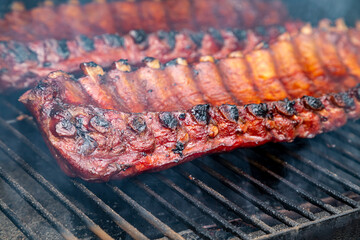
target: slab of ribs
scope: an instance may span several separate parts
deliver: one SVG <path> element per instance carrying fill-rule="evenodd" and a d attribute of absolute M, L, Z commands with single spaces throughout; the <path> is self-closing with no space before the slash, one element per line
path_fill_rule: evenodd
<path fill-rule="evenodd" d="M 17 6 L 0 21 L 0 45 L 0 89 L 18 89 L 36 85 L 20 98 L 34 116 L 50 150 L 66 174 L 91 181 L 105 181 L 136 175 L 146 171 L 155 171 L 165 169 L 207 154 L 232 150 L 237 148 L 257 146 L 269 142 L 292 142 L 296 137 L 309 138 L 344 125 L 348 119 L 357 119 L 360 115 L 360 25 L 350 28 L 340 19 L 333 24 L 330 20 L 321 20 L 317 27 L 287 18 L 285 8 L 279 1 L 251 0 L 145 1 L 133 2 L 90 3 L 82 6 L 75 2 L 53 7 L 51 3 L 29 10 Z"/>

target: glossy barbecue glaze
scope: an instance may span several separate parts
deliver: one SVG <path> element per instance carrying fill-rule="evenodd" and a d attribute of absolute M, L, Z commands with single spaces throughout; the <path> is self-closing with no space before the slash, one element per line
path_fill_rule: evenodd
<path fill-rule="evenodd" d="M 322 21 L 320 29 L 312 29 L 308 24 L 295 34 L 284 33 L 275 41 L 268 44 L 263 43 L 249 52 L 232 52 L 228 58 L 217 60 L 210 56 L 201 57 L 199 62 L 191 64 L 180 58 L 162 65 L 157 59 L 144 58 L 144 66 L 135 67 L 122 60 L 115 63 L 113 69 L 106 72 L 97 64 L 91 62 L 80 65 L 86 76 L 76 79 L 61 71 L 51 73 L 33 89 L 24 94 L 21 99 L 33 113 L 50 148 L 63 170 L 70 176 L 77 176 L 87 180 L 102 181 L 130 176 L 143 172 L 164 169 L 209 153 L 228 151 L 236 148 L 255 146 L 268 142 L 291 141 L 296 137 L 309 138 L 323 132 L 342 126 L 346 120 L 360 117 L 360 89 L 356 86 L 360 81 L 358 73 L 360 69 L 357 56 L 359 44 L 358 30 L 346 28 L 342 21 L 338 21 L 335 27 L 331 27 L 327 21 Z M 236 90 L 229 86 L 239 86 Z M 318 46 L 320 39 L 323 45 Z"/>

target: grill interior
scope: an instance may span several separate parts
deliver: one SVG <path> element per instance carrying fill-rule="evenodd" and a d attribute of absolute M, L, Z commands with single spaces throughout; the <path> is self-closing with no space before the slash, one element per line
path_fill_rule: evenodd
<path fill-rule="evenodd" d="M 238 150 L 227 154 L 214 155 L 193 161 L 163 172 L 145 174 L 134 178 L 102 184 L 96 183 L 88 183 L 66 177 L 58 167 L 55 161 L 50 155 L 34 122 L 24 107 L 16 101 L 20 93 L 0 97 L 0 192 L 0 239 L 11 239 L 25 237 L 32 239 L 71 239 L 75 237 L 83 239 L 148 239 L 161 239 L 167 237 L 171 239 L 232 239 L 236 237 L 243 239 L 272 239 L 281 237 L 297 239 L 318 236 L 327 239 L 340 234 L 341 237 L 353 237 L 355 232 L 359 233 L 360 205 L 360 122 L 351 122 L 338 131 L 322 135 L 310 140 L 299 140 L 290 144 L 269 144 L 262 147 Z"/>

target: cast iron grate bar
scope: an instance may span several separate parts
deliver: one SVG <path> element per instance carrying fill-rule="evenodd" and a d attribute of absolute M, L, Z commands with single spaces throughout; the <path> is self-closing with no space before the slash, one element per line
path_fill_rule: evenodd
<path fill-rule="evenodd" d="M 165 207 L 174 215 L 179 218 L 192 230 L 199 235 L 205 239 L 215 240 L 216 238 L 213 237 L 209 231 L 205 229 L 200 225 L 195 222 L 195 221 L 188 217 L 183 213 L 172 205 L 172 204 L 165 200 L 165 199 L 155 192 L 149 187 L 138 179 L 134 179 L 133 182 L 138 186 L 144 190 L 158 201 Z"/>
<path fill-rule="evenodd" d="M 217 160 L 223 165 L 237 174 L 243 177 L 244 177 L 252 183 L 254 184 L 283 204 L 284 206 L 290 210 L 294 211 L 311 220 L 316 220 L 317 218 L 314 214 L 299 206 L 281 194 L 275 191 L 266 185 L 262 183 L 239 168 L 231 164 L 230 162 L 226 161 L 221 157 L 216 157 Z"/>
<path fill-rule="evenodd" d="M 310 160 L 293 152 L 289 151 L 289 150 L 282 147 L 281 148 L 282 150 L 297 160 L 317 170 L 323 174 L 336 182 L 337 182 L 351 190 L 359 194 L 360 194 L 360 187 L 357 185 L 344 178 L 339 176 L 335 173 L 334 173 L 329 170 L 322 167 Z"/>
<path fill-rule="evenodd" d="M 122 229 L 135 239 L 140 240 L 149 240 L 146 236 L 129 223 L 117 213 L 109 206 L 98 197 L 91 191 L 81 183 L 75 180 L 71 179 L 70 181 L 80 190 L 84 193 L 91 199 L 110 216 L 111 216 L 114 222 Z"/>
<path fill-rule="evenodd" d="M 0 140 L 0 148 L 12 159 L 40 184 L 50 193 L 61 202 L 70 210 L 78 216 L 87 226 L 93 233 L 97 235 L 100 239 L 109 240 L 113 239 L 102 229 L 96 224 L 84 213 L 72 203 L 49 182 L 40 174 L 30 166 L 19 156 L 15 152 L 10 149 Z"/>
<path fill-rule="evenodd" d="M 269 215 L 275 218 L 288 226 L 293 227 L 298 225 L 299 224 L 295 221 L 276 210 L 272 207 L 268 205 L 254 196 L 247 191 L 237 185 L 236 184 L 209 167 L 202 163 L 197 163 L 196 165 L 209 174 L 217 179 L 225 185 L 229 187 L 237 192 L 246 199 L 260 209 Z"/>
<path fill-rule="evenodd" d="M 35 240 L 38 239 L 34 232 L 25 224 L 22 223 L 22 222 L 19 218 L 16 213 L 12 211 L 6 203 L 0 199 L 0 210 L 13 222 L 15 226 L 19 228 L 20 230 L 27 238 L 31 240 Z"/>
<path fill-rule="evenodd" d="M 341 211 L 330 205 L 325 203 L 319 199 L 313 196 L 312 195 L 296 185 L 267 168 L 256 161 L 252 159 L 246 158 L 242 158 L 238 156 L 239 158 L 244 160 L 250 164 L 263 172 L 268 174 L 285 184 L 300 195 L 302 197 L 306 200 L 332 214 L 336 214 L 341 213 Z"/>
<path fill-rule="evenodd" d="M 146 237 L 134 227 L 119 215 L 112 210 L 111 208 L 98 198 L 89 190 L 85 186 L 81 185 L 73 184 L 76 186 L 86 195 L 91 199 L 98 205 L 110 216 L 111 216 L 116 224 L 131 236 L 136 239 L 149 239 Z M 1 125 L 10 130 L 17 137 L 24 143 L 28 146 L 37 154 L 44 160 L 49 164 L 54 166 L 54 161 L 46 154 L 36 146 L 17 130 L 7 123 L 0 116 L 0 125 Z M 77 183 L 72 180 L 74 184 Z"/>
<path fill-rule="evenodd" d="M 317 180 L 310 176 L 306 174 L 300 170 L 286 162 L 283 161 L 277 157 L 267 152 L 266 155 L 268 158 L 279 164 L 283 167 L 297 174 L 302 178 L 320 189 L 329 195 L 338 200 L 354 208 L 356 208 L 360 207 L 360 204 L 352 199 L 343 195 L 339 192 L 323 184 Z"/>
<path fill-rule="evenodd" d="M 117 187 L 111 184 L 107 183 L 105 184 L 110 188 L 120 197 L 126 202 L 134 209 L 138 212 L 138 214 L 160 231 L 166 236 L 171 239 L 178 240 L 185 240 L 182 236 L 177 233 L 152 214 L 130 197 L 124 192 Z"/>
<path fill-rule="evenodd" d="M 357 174 L 359 173 L 352 171 L 354 170 L 341 163 L 337 160 L 325 153 L 321 152 L 317 149 L 313 148 L 311 148 L 308 150 L 317 156 L 321 157 L 326 160 L 330 163 L 343 171 L 356 178 L 360 180 L 360 174 Z M 330 147 L 330 151 L 334 151 L 331 149 Z"/>
<path fill-rule="evenodd" d="M 231 201 L 221 194 L 214 189 L 210 187 L 200 180 L 196 178 L 184 170 L 180 168 L 179 172 L 184 178 L 192 182 L 207 193 L 225 206 L 229 209 L 238 214 L 244 221 L 253 225 L 257 227 L 266 233 L 274 233 L 275 231 L 274 229 L 259 219 L 257 217 L 248 215 L 246 212 L 233 202 Z"/>
<path fill-rule="evenodd" d="M 341 153 L 354 161 L 357 161 L 355 162 L 360 163 L 360 159 L 352 152 L 348 150 L 333 144 L 329 141 L 329 139 L 334 139 L 335 138 L 327 135 L 327 138 L 330 138 L 328 139 L 324 138 L 326 137 L 320 136 L 319 135 L 319 140 L 320 140 L 325 144 L 331 146 L 332 149 L 336 150 L 336 151 Z"/>
<path fill-rule="evenodd" d="M 22 187 L 0 167 L 0 177 L 7 183 L 26 201 L 43 217 L 67 240 L 76 240 L 77 238 L 60 222 L 45 208 L 29 193 Z"/>
<path fill-rule="evenodd" d="M 185 197 L 186 200 L 191 203 L 204 213 L 208 215 L 215 221 L 226 229 L 230 231 L 237 236 L 244 240 L 250 240 L 249 236 L 238 228 L 233 225 L 217 213 L 205 205 L 200 201 L 187 192 L 185 191 L 174 183 L 169 179 L 168 180 L 165 176 L 158 174 L 153 174 L 155 175 L 163 182 L 170 187 L 170 189 L 174 190 L 180 194 L 181 196 Z"/>

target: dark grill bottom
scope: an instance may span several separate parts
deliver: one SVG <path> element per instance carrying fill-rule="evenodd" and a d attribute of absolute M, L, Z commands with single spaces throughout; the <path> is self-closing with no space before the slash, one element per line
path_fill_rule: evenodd
<path fill-rule="evenodd" d="M 99 237 L 103 239 L 155 239 L 167 237 L 171 239 L 226 239 L 236 237 L 243 239 L 307 239 L 317 237 L 323 239 L 358 239 L 360 235 L 360 122 L 351 122 L 337 131 L 319 136 L 310 140 L 299 140 L 289 144 L 269 144 L 259 148 L 237 150 L 231 153 L 210 156 L 158 173 L 146 174 L 130 179 L 102 184 L 88 183 L 66 177 L 61 171 L 47 149 L 33 121 L 21 104 L 16 101 L 19 94 L 0 96 L 0 239 L 13 239 L 27 237 L 31 239 L 95 239 Z"/>

